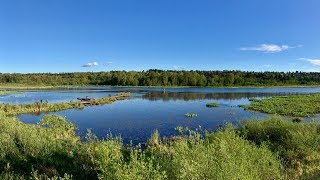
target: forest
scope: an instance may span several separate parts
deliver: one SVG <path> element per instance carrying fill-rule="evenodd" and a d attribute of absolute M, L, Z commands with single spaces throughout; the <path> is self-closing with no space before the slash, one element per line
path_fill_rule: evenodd
<path fill-rule="evenodd" d="M 151 69 L 146 71 L 121 71 L 99 72 L 84 72 L 62 73 L 30 73 L 26 74 L 16 73 L 0 73 L 0 84 L 19 84 L 43 86 L 53 86 L 76 85 L 103 85 L 126 86 L 187 86 L 210 87 L 226 87 L 249 86 L 284 86 L 307 85 L 320 85 L 320 73 L 314 72 L 264 72 L 242 71 L 185 71 L 163 70 Z"/>

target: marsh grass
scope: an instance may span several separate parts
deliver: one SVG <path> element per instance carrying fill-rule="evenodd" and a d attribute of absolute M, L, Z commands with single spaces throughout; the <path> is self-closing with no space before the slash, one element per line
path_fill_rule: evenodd
<path fill-rule="evenodd" d="M 15 115 L 19 114 L 32 113 L 39 114 L 43 112 L 53 112 L 60 111 L 68 109 L 80 109 L 84 108 L 85 105 L 81 102 L 71 102 L 73 101 L 68 102 L 64 102 L 51 104 L 47 102 L 45 102 L 39 101 L 41 102 L 37 102 L 30 104 L 12 104 L 6 103 L 0 104 L 0 114 L 9 115 Z M 107 97 L 96 99 L 92 101 L 90 101 L 90 106 L 96 105 L 107 104 L 111 103 L 118 100 L 123 100 L 129 97 L 131 95 L 129 94 L 125 94 L 123 93 L 116 96 Z"/>
<path fill-rule="evenodd" d="M 320 113 L 320 94 L 313 94 L 309 95 L 298 95 L 280 96 L 276 96 L 271 98 L 257 99 L 252 100 L 251 104 L 247 106 L 245 106 L 245 109 L 249 110 L 260 111 L 265 113 L 274 114 L 275 114 L 298 117 L 309 117 L 314 116 L 319 113 Z"/>
<path fill-rule="evenodd" d="M 19 94 L 24 92 L 17 91 L 5 90 L 0 90 L 0 95 L 14 94 Z"/>
<path fill-rule="evenodd" d="M 185 116 L 187 118 L 191 118 L 199 116 L 195 113 L 186 113 Z"/>

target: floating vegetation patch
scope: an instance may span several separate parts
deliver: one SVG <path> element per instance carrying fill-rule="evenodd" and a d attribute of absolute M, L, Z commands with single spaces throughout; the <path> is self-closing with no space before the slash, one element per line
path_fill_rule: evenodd
<path fill-rule="evenodd" d="M 208 103 L 207 102 L 206 107 L 210 108 L 219 107 L 219 104 L 215 103 Z"/>
<path fill-rule="evenodd" d="M 299 117 L 310 117 L 320 113 L 320 94 L 312 94 L 310 95 L 298 95 L 280 96 L 276 96 L 271 98 L 267 98 L 256 100 L 252 100 L 250 105 L 244 107 L 246 108 L 244 109 L 258 111 L 271 114 L 276 114 L 288 116 Z"/>
<path fill-rule="evenodd" d="M 196 117 L 199 116 L 195 113 L 187 113 L 186 112 L 185 117 L 190 118 Z"/>

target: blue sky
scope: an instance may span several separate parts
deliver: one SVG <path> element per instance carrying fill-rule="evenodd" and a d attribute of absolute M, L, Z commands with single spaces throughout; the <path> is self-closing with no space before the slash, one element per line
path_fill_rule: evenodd
<path fill-rule="evenodd" d="M 320 71 L 320 0 L 168 0 L 22 0 L 0 0 L 0 72 L 64 72 L 87 71 L 132 70 L 160 69 L 229 70 L 268 71 Z"/>

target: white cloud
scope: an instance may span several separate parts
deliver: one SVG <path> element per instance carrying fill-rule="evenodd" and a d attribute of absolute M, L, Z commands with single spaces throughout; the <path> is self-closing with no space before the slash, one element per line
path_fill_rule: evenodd
<path fill-rule="evenodd" d="M 272 67 L 272 65 L 270 64 L 267 64 L 263 65 L 263 67 Z"/>
<path fill-rule="evenodd" d="M 258 51 L 268 53 L 276 53 L 288 50 L 288 49 L 300 47 L 302 46 L 300 45 L 293 47 L 286 45 L 267 44 L 262 44 L 257 46 L 251 47 L 246 47 L 240 48 L 240 50 L 245 51 Z"/>
<path fill-rule="evenodd" d="M 178 69 L 179 67 L 175 65 L 173 67 L 174 69 Z"/>
<path fill-rule="evenodd" d="M 108 61 L 106 66 L 108 66 L 112 64 L 114 62 L 109 61 L 109 63 Z"/>
<path fill-rule="evenodd" d="M 98 62 L 90 62 L 88 63 L 81 66 L 83 67 L 87 67 L 98 66 Z"/>
<path fill-rule="evenodd" d="M 320 72 L 320 69 L 305 69 L 304 72 Z"/>
<path fill-rule="evenodd" d="M 304 58 L 300 58 L 297 60 L 302 60 L 307 61 L 313 65 L 320 66 L 320 59 L 314 59 Z"/>

